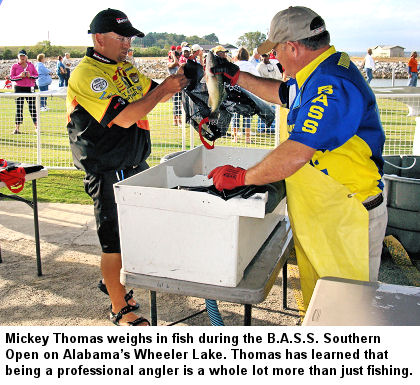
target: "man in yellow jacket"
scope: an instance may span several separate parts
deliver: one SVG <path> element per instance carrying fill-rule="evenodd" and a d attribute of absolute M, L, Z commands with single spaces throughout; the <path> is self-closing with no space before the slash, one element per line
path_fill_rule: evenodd
<path fill-rule="evenodd" d="M 262 54 L 274 49 L 288 76 L 297 79 L 298 93 L 291 105 L 288 116 L 289 138 L 272 151 L 262 162 L 247 170 L 228 165 L 216 168 L 209 175 L 217 189 L 230 189 L 243 185 L 260 185 L 286 179 L 288 206 L 299 264 L 304 302 L 308 305 L 317 277 L 330 276 L 375 281 L 378 277 L 382 244 L 387 222 L 386 206 L 382 193 L 383 158 L 382 154 L 385 137 L 379 117 L 375 96 L 359 71 L 346 53 L 337 52 L 330 44 L 330 36 L 323 19 L 311 9 L 303 7 L 291 7 L 276 14 L 271 23 L 268 39 L 257 50 Z M 215 73 L 222 73 L 227 83 L 237 84 L 269 102 L 280 104 L 287 102 L 288 92 L 286 83 L 272 79 L 259 78 L 240 71 L 234 64 L 226 62 L 211 69 Z"/>

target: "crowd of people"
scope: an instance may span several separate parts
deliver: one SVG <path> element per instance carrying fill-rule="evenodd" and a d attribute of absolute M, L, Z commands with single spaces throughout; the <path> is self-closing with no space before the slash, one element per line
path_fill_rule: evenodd
<path fill-rule="evenodd" d="M 255 47 L 251 55 L 246 48 L 242 47 L 229 51 L 220 44 L 210 49 L 217 55 L 237 64 L 243 72 L 248 72 L 260 77 L 286 81 L 287 77 L 283 67 L 277 59 L 275 49 L 261 55 Z M 27 64 L 31 64 L 25 50 L 21 49 L 18 54 L 18 63 L 12 66 L 10 75 L 6 76 L 4 88 L 9 89 L 13 87 L 16 93 L 30 93 L 37 89 L 41 91 L 48 91 L 52 81 L 52 73 L 45 65 L 45 56 L 42 52 L 37 57 L 35 69 L 31 69 L 32 73 L 23 69 Z M 172 45 L 168 53 L 168 62 L 167 66 L 169 75 L 174 74 L 178 71 L 179 67 L 185 64 L 187 60 L 191 60 L 204 66 L 206 53 L 199 44 L 190 44 L 183 41 L 181 45 Z M 57 75 L 59 88 L 68 86 L 72 64 L 70 58 L 70 54 L 67 52 L 57 57 L 55 74 Z M 240 121 L 240 116 L 235 113 L 232 120 L 232 142 L 238 142 L 238 136 L 245 134 L 245 143 L 251 143 L 251 118 L 242 116 L 242 128 Z M 13 133 L 17 134 L 21 133 L 20 128 L 23 118 L 23 107 L 25 98 L 28 104 L 30 113 L 36 129 L 36 111 L 34 97 L 16 98 L 16 109 L 15 128 Z M 408 86 L 416 87 L 419 67 L 417 60 L 417 52 L 413 51 L 407 66 L 408 74 Z M 372 56 L 372 49 L 369 48 L 362 65 L 366 75 L 366 80 L 368 84 L 372 81 L 375 68 L 375 61 Z M 178 127 L 182 126 L 181 93 L 176 93 L 173 97 L 173 124 Z M 135 66 L 134 50 L 130 48 L 127 53 L 126 60 Z M 48 111 L 47 97 L 41 97 L 40 111 Z M 264 123 L 258 118 L 258 132 L 265 132 Z"/>
<path fill-rule="evenodd" d="M 276 58 L 276 52 L 273 50 L 267 54 L 261 55 L 257 52 L 257 48 L 254 49 L 251 56 L 248 50 L 244 47 L 230 51 L 221 45 L 217 45 L 210 49 L 214 54 L 237 64 L 242 71 L 248 72 L 260 77 L 287 80 L 285 72 L 282 66 Z M 205 67 L 205 58 L 207 54 L 199 44 L 190 44 L 184 41 L 178 46 L 172 45 L 168 53 L 168 61 L 167 65 L 169 74 L 175 74 L 181 65 L 184 65 L 189 59 Z M 238 136 L 245 134 L 245 143 L 251 143 L 251 118 L 234 113 L 232 120 L 232 131 L 231 136 L 234 143 L 238 142 Z M 181 105 L 181 93 L 176 93 L 173 98 L 173 124 L 180 127 L 182 122 Z M 259 127 L 265 126 L 259 117 L 258 121 Z"/>

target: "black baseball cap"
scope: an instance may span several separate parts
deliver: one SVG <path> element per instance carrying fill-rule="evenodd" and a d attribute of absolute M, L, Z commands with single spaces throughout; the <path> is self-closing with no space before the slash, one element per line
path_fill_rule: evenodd
<path fill-rule="evenodd" d="M 100 33 L 114 32 L 122 36 L 127 37 L 136 36 L 140 37 L 144 37 L 144 33 L 140 31 L 133 27 L 126 14 L 121 11 L 109 8 L 98 13 L 93 19 L 90 25 L 90 29 L 87 32 L 91 34 Z"/>

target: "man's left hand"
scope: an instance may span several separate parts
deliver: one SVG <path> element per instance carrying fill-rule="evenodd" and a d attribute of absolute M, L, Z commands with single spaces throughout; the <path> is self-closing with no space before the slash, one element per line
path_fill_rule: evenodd
<path fill-rule="evenodd" d="M 210 69 L 211 72 L 215 75 L 222 74 L 226 83 L 231 85 L 233 86 L 237 83 L 240 73 L 240 67 L 235 64 L 230 62 L 226 59 L 224 59 L 222 63 L 215 66 Z"/>
<path fill-rule="evenodd" d="M 238 167 L 234 167 L 230 165 L 225 165 L 216 168 L 211 171 L 208 176 L 208 179 L 213 178 L 213 183 L 217 190 L 221 191 L 224 189 L 230 190 L 244 185 L 245 183 L 245 175 L 248 170 Z"/>

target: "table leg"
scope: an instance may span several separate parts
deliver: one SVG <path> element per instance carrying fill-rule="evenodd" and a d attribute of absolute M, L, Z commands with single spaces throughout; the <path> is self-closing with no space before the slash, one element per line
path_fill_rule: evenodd
<path fill-rule="evenodd" d="M 37 197 L 36 180 L 32 180 L 32 186 L 33 200 L 32 205 L 33 203 L 34 220 L 35 238 L 36 252 L 36 256 L 37 266 L 38 276 L 42 276 L 41 256 L 40 247 L 39 227 L 38 214 Z"/>
<path fill-rule="evenodd" d="M 151 325 L 153 326 L 157 326 L 157 306 L 156 295 L 156 291 L 150 291 L 150 311 Z"/>
<path fill-rule="evenodd" d="M 252 305 L 250 304 L 245 304 L 244 307 L 244 326 L 251 326 L 252 314 Z"/>
<path fill-rule="evenodd" d="M 287 309 L 287 258 L 282 269 L 282 280 L 283 298 L 283 309 Z"/>

